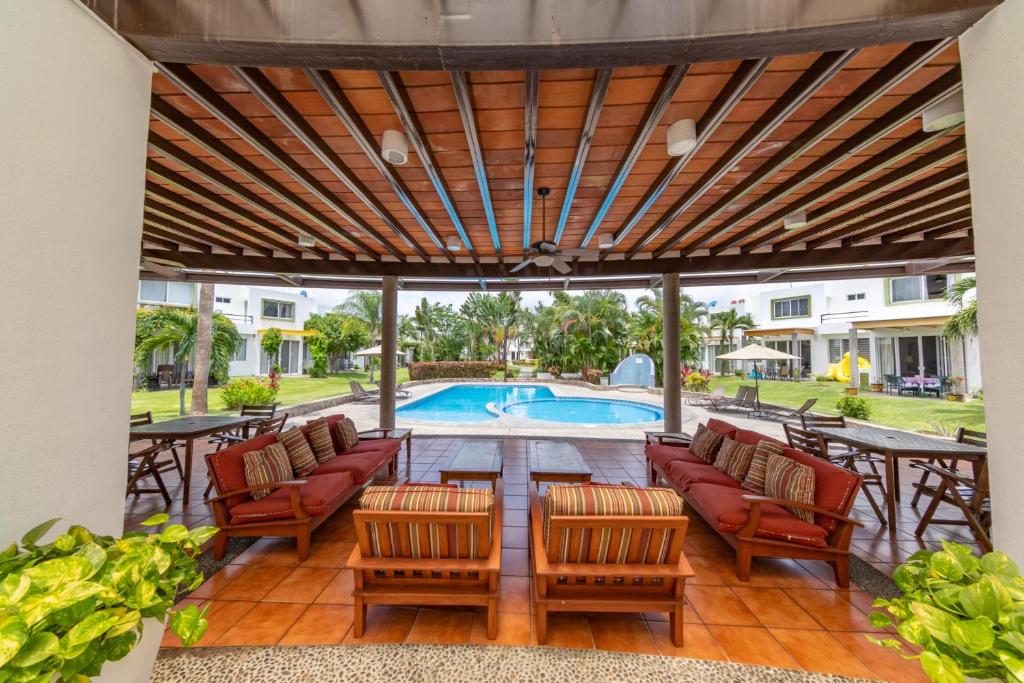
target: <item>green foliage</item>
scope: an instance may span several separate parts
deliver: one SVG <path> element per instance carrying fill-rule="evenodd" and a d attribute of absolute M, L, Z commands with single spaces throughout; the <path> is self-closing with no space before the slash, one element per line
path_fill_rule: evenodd
<path fill-rule="evenodd" d="M 451 378 L 491 378 L 494 373 L 502 370 L 506 367 L 500 363 L 492 361 L 440 361 L 438 362 L 416 362 L 409 364 L 409 370 L 410 380 L 444 379 Z"/>
<path fill-rule="evenodd" d="M 844 396 L 837 401 L 836 408 L 842 416 L 858 419 L 868 419 L 870 416 L 870 405 L 867 399 L 857 396 Z"/>
<path fill-rule="evenodd" d="M 382 292 L 374 290 L 359 290 L 351 293 L 343 303 L 336 307 L 334 312 L 359 320 L 365 325 L 369 339 L 368 343 L 362 346 L 375 344 L 381 332 L 382 316 Z"/>
<path fill-rule="evenodd" d="M 307 338 L 307 342 L 313 361 L 313 365 L 309 368 L 308 373 L 310 377 L 319 378 L 323 378 L 327 376 L 328 372 L 328 341 L 326 337 L 323 333 L 318 333 Z"/>
<path fill-rule="evenodd" d="M 336 312 L 332 312 L 324 315 L 314 314 L 309 317 L 304 324 L 304 330 L 318 330 L 324 338 L 323 365 L 325 373 L 331 371 L 331 367 L 336 367 L 336 363 L 343 355 L 355 352 L 370 345 L 370 336 L 366 323 L 353 316 Z M 325 376 L 310 372 L 311 376 Z"/>
<path fill-rule="evenodd" d="M 157 534 L 129 533 L 119 539 L 95 535 L 83 527 L 73 526 L 50 543 L 38 546 L 38 542 L 56 522 L 56 518 L 28 531 L 20 541 L 0 553 L 0 681 L 80 681 L 99 675 L 104 664 L 127 656 L 142 633 L 144 617 L 165 621 L 180 590 L 194 590 L 203 580 L 194 559 L 202 544 L 217 532 L 216 527 L 200 527 L 190 530 L 181 525 L 169 525 Z M 207 627 L 205 612 L 192 605 L 171 614 L 170 627 L 188 647 L 203 637 Z M 167 523 L 168 516 L 161 513 L 142 523 L 150 527 Z"/>
<path fill-rule="evenodd" d="M 663 294 L 661 289 L 652 289 L 650 294 L 637 298 L 637 310 L 630 322 L 630 334 L 635 350 L 647 354 L 654 362 L 657 382 L 662 383 L 663 375 Z M 700 347 L 709 329 L 707 323 L 707 309 L 703 302 L 696 301 L 688 295 L 680 294 L 680 359 L 682 363 L 693 366 L 700 365 Z"/>
<path fill-rule="evenodd" d="M 181 367 L 186 367 L 195 356 L 198 331 L 198 316 L 195 309 L 166 306 L 154 309 L 139 309 L 136 316 L 135 354 L 137 365 L 147 367 L 152 352 L 163 349 L 173 349 L 175 362 Z M 229 375 L 229 365 L 232 357 L 244 340 L 233 322 L 220 313 L 213 313 L 210 365 L 210 375 L 221 383 L 226 382 Z"/>
<path fill-rule="evenodd" d="M 901 597 L 890 600 L 878 599 L 873 606 L 886 609 L 871 615 L 872 625 L 879 629 L 894 626 L 900 637 L 923 650 L 920 654 L 905 653 L 905 644 L 893 638 L 881 639 L 869 637 L 872 642 L 899 651 L 908 659 L 918 659 L 925 673 L 936 683 L 961 683 L 968 676 L 981 679 L 993 678 L 1009 681 L 1024 681 L 1024 582 L 1012 560 L 1000 551 L 976 557 L 968 546 L 942 541 L 942 551 L 919 550 L 894 572 L 893 579 L 902 593 Z"/>
<path fill-rule="evenodd" d="M 521 371 L 519 367 L 512 365 L 508 365 L 510 366 L 506 366 L 504 376 L 508 379 L 514 379 L 519 377 Z"/>
<path fill-rule="evenodd" d="M 586 369 L 611 370 L 627 352 L 629 339 L 628 323 L 629 319 L 625 299 L 621 292 L 606 290 L 597 290 L 573 296 L 563 291 L 552 292 L 553 306 L 539 304 L 523 317 L 524 335 L 531 340 L 538 367 L 556 367 L 559 372 L 581 372 Z"/>
<path fill-rule="evenodd" d="M 594 384 L 600 384 L 600 378 L 605 375 L 602 370 L 595 368 L 585 368 L 582 372 L 582 379 L 587 382 Z"/>
<path fill-rule="evenodd" d="M 958 312 L 950 317 L 944 326 L 943 335 L 952 339 L 978 335 L 977 302 L 976 296 L 965 305 L 964 301 L 967 294 L 976 289 L 976 279 L 973 275 L 958 280 L 946 290 L 944 297 L 946 301 L 957 308 Z"/>
<path fill-rule="evenodd" d="M 268 356 L 271 361 L 270 366 L 273 372 L 279 370 L 278 355 L 283 342 L 283 336 L 280 329 L 272 327 L 263 334 L 260 341 L 261 347 L 264 353 Z"/>
<path fill-rule="evenodd" d="M 687 391 L 696 392 L 707 392 L 709 388 L 711 379 L 710 374 L 699 372 L 701 371 L 693 370 L 684 376 L 684 386 Z"/>
<path fill-rule="evenodd" d="M 220 391 L 220 396 L 227 410 L 236 410 L 245 405 L 268 405 L 276 402 L 277 392 L 266 379 L 250 377 L 252 378 L 239 378 L 232 380 L 222 387 Z"/>

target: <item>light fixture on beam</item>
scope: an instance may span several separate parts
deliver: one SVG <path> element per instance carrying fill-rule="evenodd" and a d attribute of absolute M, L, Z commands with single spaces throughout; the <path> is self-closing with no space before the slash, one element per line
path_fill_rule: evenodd
<path fill-rule="evenodd" d="M 393 165 L 403 165 L 407 163 L 408 159 L 408 142 L 403 132 L 392 129 L 388 129 L 383 132 L 381 146 L 381 155 L 384 160 Z"/>
<path fill-rule="evenodd" d="M 667 131 L 667 140 L 668 154 L 675 157 L 684 155 L 694 149 L 697 143 L 696 128 L 696 122 L 692 119 L 682 119 L 672 124 Z"/>
<path fill-rule="evenodd" d="M 783 227 L 787 230 L 794 230 L 807 226 L 807 215 L 806 211 L 798 211 L 788 215 L 783 218 Z"/>
<path fill-rule="evenodd" d="M 315 246 L 315 242 L 314 238 L 308 235 L 300 233 L 298 236 L 297 242 L 299 246 L 307 248 L 311 248 Z"/>
<path fill-rule="evenodd" d="M 614 247 L 614 236 L 610 233 L 601 233 L 597 235 L 599 248 L 604 249 L 608 249 Z"/>
<path fill-rule="evenodd" d="M 925 132 L 935 132 L 947 129 L 961 124 L 965 121 L 964 104 L 962 90 L 954 93 L 932 106 L 924 110 L 922 114 L 922 127 Z"/>
<path fill-rule="evenodd" d="M 449 237 L 446 241 L 446 249 L 453 252 L 461 250 L 461 243 L 458 238 L 454 237 Z"/>

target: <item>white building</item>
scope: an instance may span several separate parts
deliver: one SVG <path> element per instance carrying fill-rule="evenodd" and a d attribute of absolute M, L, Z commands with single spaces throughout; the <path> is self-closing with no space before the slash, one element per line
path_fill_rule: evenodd
<path fill-rule="evenodd" d="M 962 341 L 946 340 L 942 335 L 943 324 L 956 310 L 943 299 L 944 291 L 956 276 L 936 275 L 916 275 L 904 277 L 846 280 L 775 285 L 770 283 L 736 288 L 703 288 L 690 294 L 708 303 L 710 313 L 724 312 L 734 307 L 740 314 L 750 314 L 757 329 L 736 333 L 736 343 L 756 342 L 799 356 L 804 375 L 826 374 L 829 365 L 838 362 L 848 350 L 851 327 L 858 331 L 858 355 L 871 362 L 870 382 L 884 383 L 886 375 L 964 376 L 968 393 L 982 388 L 977 338 Z M 714 360 L 717 355 L 734 349 L 736 345 L 722 344 L 717 329 L 703 351 L 705 365 L 720 371 L 722 362 Z"/>

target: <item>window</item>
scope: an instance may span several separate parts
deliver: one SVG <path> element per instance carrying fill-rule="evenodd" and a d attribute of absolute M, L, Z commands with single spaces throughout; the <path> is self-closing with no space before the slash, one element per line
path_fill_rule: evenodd
<path fill-rule="evenodd" d="M 843 355 L 849 351 L 849 340 L 845 338 L 841 339 L 834 339 L 828 339 L 828 347 L 829 363 L 832 364 L 840 362 Z M 870 358 L 870 339 L 866 337 L 858 337 L 858 357 Z"/>
<path fill-rule="evenodd" d="M 772 319 L 787 318 L 808 317 L 810 314 L 810 296 L 772 300 Z"/>
<path fill-rule="evenodd" d="M 858 293 L 848 294 L 846 299 L 849 301 L 854 301 L 863 300 L 866 298 L 866 294 L 863 291 Z"/>
<path fill-rule="evenodd" d="M 270 318 L 292 320 L 294 319 L 294 303 L 285 301 L 267 300 L 262 300 L 262 318 Z"/>
<path fill-rule="evenodd" d="M 889 299 L 891 303 L 913 302 L 939 299 L 943 297 L 947 284 L 947 275 L 929 275 L 925 276 L 914 276 L 889 279 Z"/>
<path fill-rule="evenodd" d="M 231 361 L 244 361 L 247 359 L 247 355 L 248 337 L 243 337 L 242 341 L 236 349 Z"/>
<path fill-rule="evenodd" d="M 231 302 L 231 298 L 229 297 L 215 297 L 215 303 L 230 304 Z"/>
<path fill-rule="evenodd" d="M 139 301 L 189 306 L 193 304 L 194 285 L 190 283 L 140 280 Z"/>

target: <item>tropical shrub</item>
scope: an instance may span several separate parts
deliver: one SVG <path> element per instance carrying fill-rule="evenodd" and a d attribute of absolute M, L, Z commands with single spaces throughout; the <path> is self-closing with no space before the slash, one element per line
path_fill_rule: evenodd
<path fill-rule="evenodd" d="M 518 378 L 521 372 L 519 367 L 512 365 L 508 365 L 505 370 L 505 377 L 511 379 Z"/>
<path fill-rule="evenodd" d="M 416 381 L 418 380 L 458 378 L 490 378 L 496 372 L 504 370 L 504 364 L 492 361 L 439 361 L 437 362 L 416 362 L 409 364 L 409 370 L 410 380 Z"/>
<path fill-rule="evenodd" d="M 260 342 L 263 352 L 269 357 L 271 361 L 270 365 L 273 370 L 279 367 L 277 360 L 280 349 L 283 342 L 283 337 L 281 331 L 276 328 L 270 328 L 263 334 Z"/>
<path fill-rule="evenodd" d="M 240 408 L 244 405 L 264 405 L 276 403 L 277 389 L 272 386 L 271 382 L 258 378 L 236 378 L 227 383 L 221 390 L 220 395 L 226 409 L 232 410 Z"/>
<path fill-rule="evenodd" d="M 827 375 L 814 374 L 813 377 L 816 382 L 833 382 L 838 381 L 833 378 Z"/>
<path fill-rule="evenodd" d="M 306 339 L 313 360 L 313 364 L 308 370 L 308 376 L 315 378 L 323 378 L 327 376 L 328 372 L 328 338 L 322 333 L 318 333 Z"/>
<path fill-rule="evenodd" d="M 968 546 L 942 541 L 942 551 L 920 550 L 894 571 L 893 579 L 903 595 L 890 600 L 879 598 L 874 603 L 875 608 L 884 608 L 887 613 L 879 611 L 871 615 L 872 625 L 880 629 L 895 626 L 899 636 L 923 650 L 919 653 L 905 651 L 905 643 L 893 638 L 881 639 L 868 636 L 872 642 L 896 650 L 909 659 L 918 659 L 925 673 L 934 681 L 944 683 L 961 683 L 966 677 L 1024 682 L 1024 582 L 1014 562 L 1002 552 L 993 552 L 977 557 Z"/>
<path fill-rule="evenodd" d="M 203 580 L 195 559 L 203 543 L 218 531 L 215 527 L 198 527 L 192 530 L 174 523 L 158 533 L 129 532 L 119 539 L 95 535 L 82 526 L 73 526 L 46 545 L 36 544 L 58 520 L 54 519 L 34 528 L 0 554 L 0 681 L 83 681 L 100 674 L 105 662 L 123 659 L 135 646 L 143 631 L 143 619 L 156 619 L 161 625 L 170 614 L 170 628 L 187 647 L 196 643 L 207 631 L 206 611 L 191 605 L 171 613 L 177 593 L 196 589 Z M 159 514 L 142 523 L 148 527 L 166 523 L 169 515 Z"/>
<path fill-rule="evenodd" d="M 869 402 L 865 398 L 857 396 L 844 396 L 836 403 L 836 407 L 843 416 L 858 419 L 868 419 L 870 415 L 870 407 Z"/>
<path fill-rule="evenodd" d="M 605 374 L 600 369 L 592 368 L 586 368 L 581 371 L 582 379 L 585 381 L 594 384 L 600 384 L 600 378 Z"/>
<path fill-rule="evenodd" d="M 685 390 L 695 392 L 704 392 L 708 391 L 711 379 L 711 373 L 707 371 L 697 370 L 690 370 L 688 374 L 684 374 Z"/>
<path fill-rule="evenodd" d="M 560 376 L 562 371 L 557 365 L 551 365 L 546 368 L 546 372 L 556 378 Z"/>

